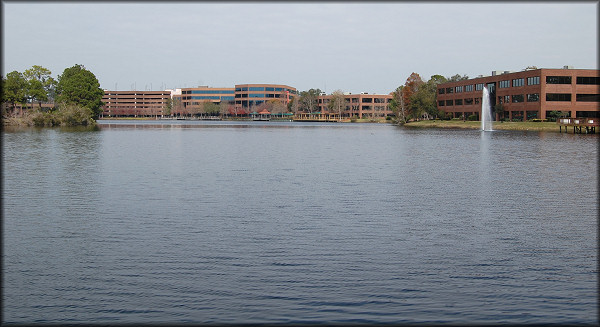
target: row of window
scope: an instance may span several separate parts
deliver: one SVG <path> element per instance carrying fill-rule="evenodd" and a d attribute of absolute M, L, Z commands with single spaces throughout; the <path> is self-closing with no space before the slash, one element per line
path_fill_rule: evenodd
<path fill-rule="evenodd" d="M 234 90 L 186 90 L 181 93 L 183 94 L 233 94 L 234 92 Z"/>
<path fill-rule="evenodd" d="M 529 102 L 538 102 L 540 98 L 538 93 L 524 95 L 522 94 L 498 96 L 498 103 L 502 104 L 505 103 L 520 103 L 525 102 L 525 98 Z M 467 99 L 445 100 L 438 101 L 438 106 L 469 105 L 474 104 L 479 104 L 481 98 L 469 98 Z M 572 98 L 571 93 L 546 93 L 546 101 L 563 101 L 570 102 Z M 576 94 L 576 101 L 581 102 L 600 102 L 600 94 Z"/>
<path fill-rule="evenodd" d="M 231 96 L 192 96 L 190 97 L 186 97 L 183 99 L 187 100 L 191 100 L 189 99 L 196 100 L 214 100 L 229 101 L 233 101 L 235 97 Z"/>
<path fill-rule="evenodd" d="M 235 92 L 255 91 L 270 92 L 268 91 L 275 92 L 281 92 L 286 91 L 291 93 L 295 95 L 296 91 L 290 89 L 284 88 L 264 87 L 237 87 L 239 88 L 235 88 Z"/>
<path fill-rule="evenodd" d="M 286 96 L 281 94 L 275 93 L 269 93 L 265 94 L 263 93 L 251 94 L 247 94 L 243 93 L 241 94 L 237 94 L 236 93 L 235 98 L 249 98 L 247 97 L 254 98 L 281 98 Z"/>
<path fill-rule="evenodd" d="M 503 80 L 498 82 L 498 88 L 505 88 L 514 87 L 520 87 L 525 85 L 525 78 L 518 78 L 511 80 Z M 571 76 L 546 76 L 546 84 L 571 84 L 572 80 Z M 576 83 L 586 85 L 600 85 L 600 77 L 576 77 Z M 459 93 L 463 92 L 463 86 L 455 86 L 457 87 L 442 88 L 438 89 L 438 94 L 444 94 Z M 538 76 L 527 78 L 527 85 L 540 85 L 540 77 Z M 473 91 L 473 83 L 468 85 L 464 86 L 464 91 L 469 92 Z M 483 83 L 475 84 L 475 90 L 479 91 L 483 89 L 484 85 Z"/>

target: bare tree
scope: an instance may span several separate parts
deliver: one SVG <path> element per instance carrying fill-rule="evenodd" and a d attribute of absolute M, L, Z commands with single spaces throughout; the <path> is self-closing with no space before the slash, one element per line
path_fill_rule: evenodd
<path fill-rule="evenodd" d="M 410 114 L 409 109 L 407 105 L 404 100 L 404 90 L 405 86 L 399 86 L 392 94 L 392 98 L 389 105 L 392 112 L 396 115 L 398 124 L 402 125 L 406 123 L 410 118 Z"/>
<path fill-rule="evenodd" d="M 330 111 L 337 112 L 339 116 L 338 120 L 341 120 L 341 114 L 342 110 L 345 106 L 345 99 L 343 91 L 339 90 L 334 91 L 328 104 L 328 108 Z"/>

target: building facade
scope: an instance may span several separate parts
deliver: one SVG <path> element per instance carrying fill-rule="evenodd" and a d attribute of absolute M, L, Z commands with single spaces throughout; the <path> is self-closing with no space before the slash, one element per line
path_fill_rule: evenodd
<path fill-rule="evenodd" d="M 155 117 L 162 116 L 169 100 L 171 99 L 171 91 L 113 91 L 105 90 L 104 95 L 102 99 L 103 105 L 102 117 Z"/>
<path fill-rule="evenodd" d="M 540 119 L 546 119 L 552 111 L 562 112 L 569 117 L 599 117 L 600 89 L 600 70 L 574 69 L 566 66 L 562 69 L 529 69 L 519 72 L 504 72 L 494 71 L 491 76 L 479 77 L 471 79 L 440 84 L 437 90 L 437 108 L 449 114 L 454 118 L 465 118 L 471 115 L 475 115 L 480 119 L 483 88 L 487 87 L 490 97 L 490 102 L 495 119 L 521 120 Z"/>
<path fill-rule="evenodd" d="M 294 88 L 286 85 L 274 84 L 240 84 L 235 86 L 235 109 L 239 112 L 255 112 L 262 105 L 268 102 L 276 102 L 286 107 L 294 98 L 298 96 L 298 91 Z"/>
<path fill-rule="evenodd" d="M 234 88 L 222 87 L 216 87 L 200 86 L 196 88 L 184 88 L 173 92 L 173 115 L 180 116 L 206 114 L 215 107 L 209 109 L 208 103 L 214 104 L 219 106 L 219 112 L 229 111 L 234 102 Z"/>
<path fill-rule="evenodd" d="M 344 94 L 345 105 L 341 113 L 342 118 L 356 117 L 361 118 L 366 118 L 385 117 L 393 114 L 389 107 L 389 103 L 392 98 L 392 95 L 372 94 L 362 93 L 360 94 Z M 317 104 L 319 112 L 330 112 L 329 105 L 333 95 L 320 95 L 317 100 Z"/>

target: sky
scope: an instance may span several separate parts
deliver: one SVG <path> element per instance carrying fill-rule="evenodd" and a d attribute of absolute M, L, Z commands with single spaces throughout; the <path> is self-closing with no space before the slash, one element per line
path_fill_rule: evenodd
<path fill-rule="evenodd" d="M 75 64 L 82 64 L 98 78 L 101 88 L 112 90 L 161 90 L 205 85 L 213 87 L 232 87 L 236 84 L 262 83 L 285 84 L 301 91 L 317 88 L 328 93 L 338 90 L 354 93 L 364 92 L 386 94 L 403 85 L 412 72 L 418 73 L 425 82 L 433 75 L 453 76 L 457 74 L 473 77 L 490 75 L 493 70 L 520 71 L 529 66 L 541 68 L 561 68 L 567 65 L 583 69 L 598 69 L 598 1 L 571 2 L 123 2 L 42 2 L 2 1 L 2 75 L 15 70 L 22 72 L 35 64 L 50 69 L 54 78 Z"/>

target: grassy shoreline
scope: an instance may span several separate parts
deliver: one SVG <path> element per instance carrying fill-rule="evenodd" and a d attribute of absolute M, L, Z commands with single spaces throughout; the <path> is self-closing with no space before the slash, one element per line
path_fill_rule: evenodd
<path fill-rule="evenodd" d="M 404 127 L 411 128 L 451 129 L 470 129 L 477 130 L 481 128 L 481 122 L 477 121 L 447 120 L 424 120 L 420 121 L 412 121 L 403 125 Z M 493 122 L 493 130 L 521 131 L 539 131 L 560 133 L 559 125 L 555 122 L 535 122 L 527 121 L 525 122 Z M 12 126 L 33 126 L 30 117 L 3 117 L 3 124 L 5 127 Z M 342 123 L 384 123 L 393 124 L 393 121 L 382 119 L 359 119 L 351 121 L 345 118 Z M 139 120 L 156 120 L 156 118 L 150 117 L 132 117 L 108 118 L 104 117 L 97 120 L 128 120 L 132 121 Z"/>
<path fill-rule="evenodd" d="M 555 122 L 534 122 L 527 121 L 523 122 L 493 122 L 493 130 L 529 131 L 560 132 L 559 125 Z M 452 129 L 481 129 L 481 121 L 442 120 L 426 120 L 424 121 L 420 121 L 410 122 L 404 125 L 405 127 L 418 128 L 429 128 Z"/>

